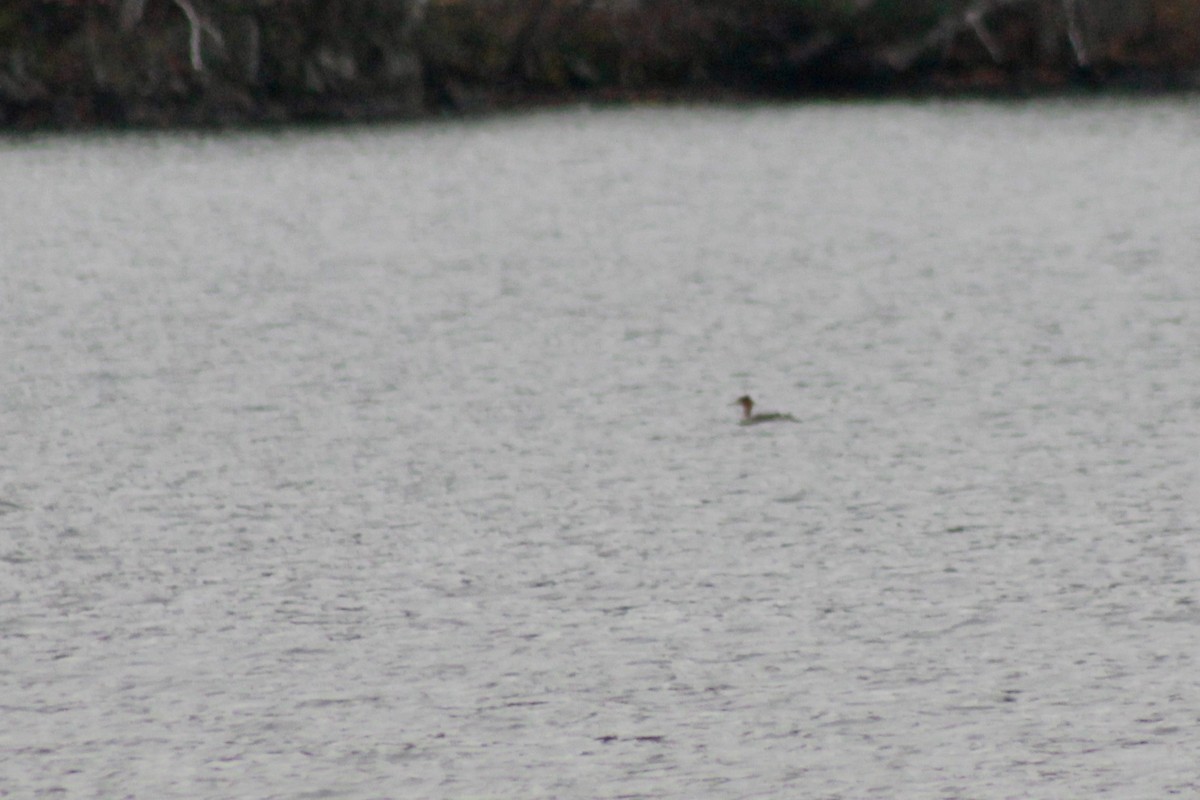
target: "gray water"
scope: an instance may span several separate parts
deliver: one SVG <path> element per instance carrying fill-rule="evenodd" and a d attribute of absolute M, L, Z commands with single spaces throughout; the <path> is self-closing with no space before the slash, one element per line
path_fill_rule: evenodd
<path fill-rule="evenodd" d="M 1200 318 L 1200 103 L 1179 98 L 1149 101 L 882 104 L 551 112 L 507 119 L 270 134 L 41 137 L 0 141 L 0 796 L 108 798 L 1156 798 L 1200 795 Z M 742 428 L 731 402 L 743 392 L 802 421 Z"/>

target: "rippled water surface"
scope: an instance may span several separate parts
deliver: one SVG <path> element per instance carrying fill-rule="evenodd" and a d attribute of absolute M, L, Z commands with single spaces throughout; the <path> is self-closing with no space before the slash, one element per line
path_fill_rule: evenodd
<path fill-rule="evenodd" d="M 7 139 L 0 152 L 0 796 L 114 798 L 1156 798 L 1200 795 L 1200 179 L 1200 105 L 1196 100 L 842 105 L 551 112 L 509 119 L 295 133 Z M 745 392 L 802 421 L 741 428 L 730 401 Z"/>

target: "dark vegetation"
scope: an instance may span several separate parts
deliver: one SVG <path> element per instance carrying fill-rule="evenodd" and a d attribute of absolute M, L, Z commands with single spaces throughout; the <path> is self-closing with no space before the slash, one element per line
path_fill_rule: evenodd
<path fill-rule="evenodd" d="M 1200 83 L 1200 0 L 3 0 L 0 4 L 0 128 L 242 123 L 299 120 L 404 118 L 440 110 L 471 110 L 575 100 L 777 97 L 905 92 L 1031 92 L 1097 88 L 1150 89 L 1193 88 Z"/>

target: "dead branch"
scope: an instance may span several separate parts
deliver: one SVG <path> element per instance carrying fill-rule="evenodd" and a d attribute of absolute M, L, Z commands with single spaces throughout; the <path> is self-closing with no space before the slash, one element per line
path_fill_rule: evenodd
<path fill-rule="evenodd" d="M 120 26 L 123 31 L 129 31 L 138 24 L 142 18 L 147 0 L 122 0 L 119 11 L 119 16 Z"/>
<path fill-rule="evenodd" d="M 1001 47 L 991 35 L 987 28 L 982 11 L 974 8 L 965 15 L 964 20 L 987 51 L 994 64 L 1001 64 L 1005 58 Z"/>
<path fill-rule="evenodd" d="M 1063 11 L 1067 24 L 1067 34 L 1077 66 L 1086 67 L 1090 60 L 1084 38 L 1080 16 L 1079 0 L 1063 0 Z"/>
<path fill-rule="evenodd" d="M 204 68 L 201 52 L 202 34 L 207 33 L 219 47 L 224 47 L 224 42 L 219 30 L 198 15 L 190 0 L 172 0 L 183 12 L 188 20 L 190 28 L 189 46 L 190 60 L 193 71 L 202 72 Z"/>
<path fill-rule="evenodd" d="M 984 24 L 987 17 L 1000 9 L 1035 1 L 1031 0 L 982 0 L 960 14 L 945 17 L 929 31 L 921 37 L 884 48 L 879 51 L 878 56 L 882 62 L 895 71 L 900 72 L 906 71 L 919 59 L 928 52 L 943 49 L 958 36 L 968 30 L 975 34 L 995 63 L 1002 63 L 1003 52 Z"/>

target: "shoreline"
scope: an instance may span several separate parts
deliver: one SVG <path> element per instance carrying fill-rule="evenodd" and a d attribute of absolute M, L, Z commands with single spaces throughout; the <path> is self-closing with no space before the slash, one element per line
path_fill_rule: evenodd
<path fill-rule="evenodd" d="M 738 106 L 824 102 L 947 101 L 970 100 L 1002 102 L 1073 98 L 1157 98 L 1200 93 L 1200 75 L 1190 74 L 1120 76 L 1116 79 L 1093 80 L 1065 77 L 1055 81 L 999 80 L 991 74 L 982 79 L 933 74 L 916 80 L 894 81 L 894 85 L 865 88 L 830 87 L 796 92 L 715 84 L 684 86 L 604 87 L 555 91 L 524 87 L 455 87 L 437 102 L 413 103 L 410 96 L 378 95 L 286 98 L 255 98 L 248 93 L 222 92 L 165 102 L 142 97 L 127 101 L 108 92 L 81 93 L 27 105 L 11 104 L 0 98 L 0 138 L 35 133 L 84 133 L 94 131 L 243 130 L 332 125 L 379 124 L 473 118 L 581 106 L 604 108 L 695 105 Z"/>

